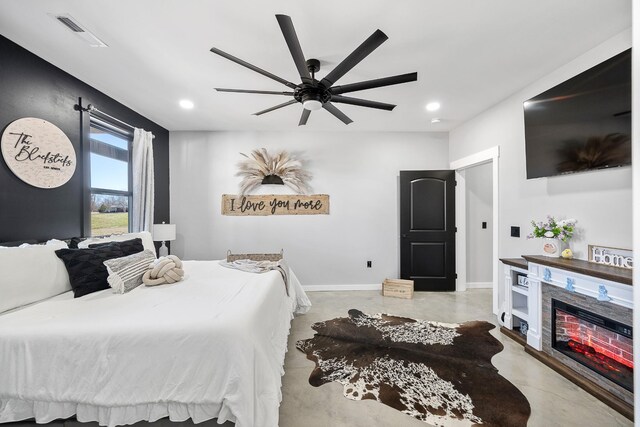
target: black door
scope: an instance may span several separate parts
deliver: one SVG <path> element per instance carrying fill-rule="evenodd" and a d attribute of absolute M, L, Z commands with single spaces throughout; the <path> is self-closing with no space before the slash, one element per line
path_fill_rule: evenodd
<path fill-rule="evenodd" d="M 455 184 L 454 171 L 441 170 L 439 171 L 400 171 L 400 180 L 401 278 L 414 280 L 415 291 L 455 291 L 455 280 L 456 276 L 455 259 Z"/>

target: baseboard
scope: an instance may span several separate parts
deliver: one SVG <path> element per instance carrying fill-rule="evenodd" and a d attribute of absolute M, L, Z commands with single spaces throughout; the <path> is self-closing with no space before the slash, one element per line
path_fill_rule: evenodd
<path fill-rule="evenodd" d="M 325 285 L 311 285 L 303 286 L 303 289 L 307 292 L 339 291 L 369 291 L 373 290 L 380 291 L 382 290 L 382 284 L 327 284 Z"/>
<path fill-rule="evenodd" d="M 373 290 L 378 291 L 382 291 L 382 284 L 328 284 L 324 285 L 303 285 L 303 289 L 307 292 L 343 291 L 369 291 Z M 471 282 L 467 284 L 467 289 L 490 289 L 494 286 L 492 282 Z"/>
<path fill-rule="evenodd" d="M 501 333 L 502 333 L 516 342 L 524 347 L 525 347 L 527 343 L 526 341 L 526 337 L 522 335 L 519 331 L 513 330 L 506 328 L 502 325 L 500 328 Z"/>
<path fill-rule="evenodd" d="M 494 287 L 492 282 L 468 282 L 466 285 L 467 289 L 486 289 Z"/>

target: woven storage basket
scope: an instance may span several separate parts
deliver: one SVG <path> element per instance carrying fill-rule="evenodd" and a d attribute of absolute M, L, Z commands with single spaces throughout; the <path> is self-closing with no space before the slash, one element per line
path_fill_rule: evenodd
<path fill-rule="evenodd" d="M 283 250 L 279 253 L 265 253 L 243 254 L 232 254 L 230 250 L 227 253 L 227 262 L 233 262 L 238 260 L 247 259 L 254 261 L 270 261 L 274 262 L 279 261 L 283 258 Z"/>

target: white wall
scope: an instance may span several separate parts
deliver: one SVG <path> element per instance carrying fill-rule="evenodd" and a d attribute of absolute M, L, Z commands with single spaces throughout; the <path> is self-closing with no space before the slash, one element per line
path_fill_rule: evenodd
<path fill-rule="evenodd" d="M 391 133 L 293 132 L 171 132 L 170 137 L 171 219 L 177 226 L 177 240 L 172 243 L 172 252 L 185 259 L 221 259 L 229 248 L 234 252 L 271 252 L 283 249 L 290 264 L 304 285 L 380 284 L 385 277 L 395 277 L 399 274 L 398 171 L 403 170 L 448 169 L 448 136 L 444 133 Z M 240 180 L 235 174 L 237 162 L 241 160 L 240 152 L 247 153 L 260 146 L 271 150 L 286 149 L 308 159 L 307 168 L 314 176 L 311 182 L 315 193 L 325 193 L 330 195 L 330 215 L 249 217 L 221 216 L 221 197 L 222 193 L 237 194 Z M 366 268 L 366 260 L 373 260 L 373 268 Z"/>
<path fill-rule="evenodd" d="M 593 49 L 450 132 L 450 160 L 457 160 L 496 145 L 500 145 L 499 174 L 500 212 L 499 257 L 515 257 L 525 254 L 540 254 L 540 242 L 535 239 L 527 240 L 526 236 L 531 230 L 530 223 L 532 219 L 543 220 L 548 213 L 563 218 L 570 217 L 578 219 L 579 236 L 570 242 L 577 258 L 586 259 L 587 244 L 596 244 L 615 247 L 628 248 L 632 247 L 631 230 L 632 221 L 631 198 L 631 167 L 531 180 L 526 180 L 523 102 L 532 97 L 605 60 L 631 46 L 631 31 L 626 31 Z M 521 238 L 510 238 L 511 225 L 521 226 Z"/>
<path fill-rule="evenodd" d="M 640 170 L 636 167 L 633 171 L 633 196 L 634 200 L 633 205 L 634 216 L 633 241 L 635 248 L 640 247 Z M 632 51 L 632 68 L 633 72 L 632 77 L 633 81 L 632 90 L 632 111 L 640 111 L 640 86 L 636 83 L 640 81 L 640 56 L 637 48 Z M 640 146 L 640 114 L 637 113 L 632 115 L 632 162 L 637 165 L 640 163 L 640 151 L 636 148 Z M 636 47 L 640 45 L 640 6 L 637 1 L 633 3 L 633 42 Z M 636 369 L 634 372 L 634 404 L 635 408 L 640 408 L 640 370 Z M 634 299 L 634 307 L 640 307 L 640 293 L 635 286 L 633 295 Z M 636 331 L 640 330 L 640 317 L 634 309 L 634 317 L 633 326 Z M 633 283 L 637 285 L 640 281 L 640 269 L 635 267 L 633 275 Z M 640 339 L 635 339 L 633 343 L 635 356 L 640 354 Z M 636 425 L 640 424 L 640 411 L 635 411 L 635 421 Z"/>
<path fill-rule="evenodd" d="M 464 169 L 465 179 L 466 199 L 465 203 L 466 211 L 466 272 L 467 286 L 471 287 L 483 285 L 488 288 L 492 286 L 493 267 L 492 256 L 492 240 L 493 234 L 492 213 L 493 209 L 492 202 L 493 198 L 492 173 L 492 162 Z M 482 229 L 482 222 L 487 222 L 487 229 Z"/>

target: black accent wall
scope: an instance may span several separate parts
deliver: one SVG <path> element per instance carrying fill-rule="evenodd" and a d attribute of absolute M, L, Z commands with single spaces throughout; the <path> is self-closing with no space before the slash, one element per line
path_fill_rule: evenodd
<path fill-rule="evenodd" d="M 0 159 L 0 242 L 32 239 L 67 238 L 83 235 L 84 219 L 83 204 L 87 203 L 85 178 L 83 174 L 84 159 L 88 154 L 87 150 L 83 151 L 81 134 L 83 129 L 88 132 L 88 114 L 83 114 L 73 109 L 80 97 L 84 106 L 92 104 L 102 111 L 136 127 L 143 128 L 154 133 L 155 201 L 155 224 L 164 221 L 169 222 L 169 132 L 164 128 L 0 35 L 0 131 L 14 120 L 25 117 L 34 117 L 44 119 L 59 127 L 69 138 L 74 146 L 78 162 L 74 176 L 64 185 L 54 189 L 40 189 L 24 183 L 11 172 L 4 161 Z M 113 67 L 116 71 L 122 67 Z"/>

